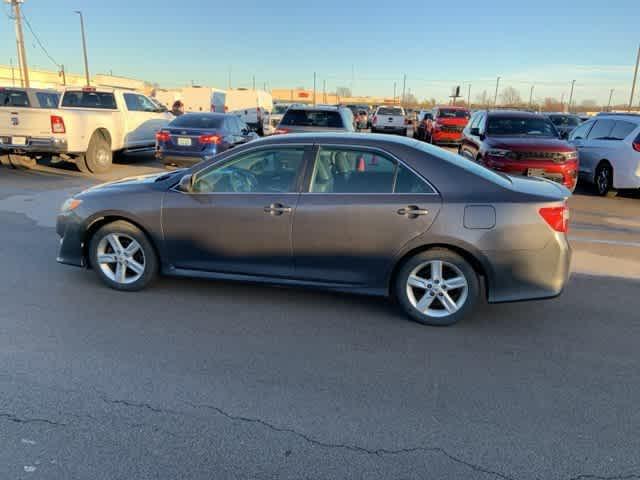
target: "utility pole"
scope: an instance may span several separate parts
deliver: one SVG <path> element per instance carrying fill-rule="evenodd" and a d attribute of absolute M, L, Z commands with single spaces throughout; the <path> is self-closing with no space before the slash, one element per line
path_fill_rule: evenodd
<path fill-rule="evenodd" d="M 468 104 L 468 108 L 471 109 L 471 83 L 469 83 L 468 88 Z"/>
<path fill-rule="evenodd" d="M 397 82 L 394 82 L 393 93 L 393 103 L 395 106 L 396 102 L 396 96 Z"/>
<path fill-rule="evenodd" d="M 568 105 L 568 110 L 569 114 L 571 112 L 573 97 L 574 88 L 576 80 L 572 80 L 570 94 Z"/>
<path fill-rule="evenodd" d="M 611 105 L 613 93 L 614 93 L 615 89 L 610 89 L 610 93 L 608 102 L 606 111 L 609 112 L 611 109 Z"/>
<path fill-rule="evenodd" d="M 21 5 L 25 0 L 5 0 L 6 3 L 10 3 L 12 7 L 14 15 L 18 58 L 18 62 L 22 80 L 22 86 L 28 88 L 30 85 L 28 67 L 22 27 Z"/>
<path fill-rule="evenodd" d="M 86 81 L 86 85 L 89 86 L 90 84 L 90 77 L 89 73 L 88 60 L 86 43 L 86 39 L 84 25 L 83 15 L 81 11 L 75 11 L 75 13 L 79 15 L 80 19 L 81 33 L 82 37 L 82 41 L 84 60 L 85 73 Z"/>
<path fill-rule="evenodd" d="M 256 83 L 255 76 L 254 74 L 252 78 L 253 82 L 252 81 L 253 85 L 253 89 L 255 92 L 256 87 Z"/>
<path fill-rule="evenodd" d="M 66 86 L 66 77 L 65 68 L 63 64 L 60 65 L 60 70 L 59 74 L 61 77 L 63 86 Z"/>
<path fill-rule="evenodd" d="M 314 72 L 313 77 L 313 104 L 315 107 L 316 103 L 316 72 Z"/>
<path fill-rule="evenodd" d="M 533 96 L 535 85 L 532 85 L 530 91 L 529 107 L 532 108 L 533 104 Z"/>
<path fill-rule="evenodd" d="M 631 111 L 635 92 L 636 84 L 640 62 L 640 47 L 639 45 L 637 56 L 632 86 L 628 109 L 628 111 Z"/>
<path fill-rule="evenodd" d="M 498 94 L 499 84 L 501 78 L 502 77 L 498 76 L 496 81 L 496 85 L 494 99 L 494 109 L 497 105 L 497 98 Z"/>
<path fill-rule="evenodd" d="M 406 81 L 407 77 L 406 72 L 403 77 L 403 81 L 402 98 L 400 103 L 402 107 L 406 101 Z"/>

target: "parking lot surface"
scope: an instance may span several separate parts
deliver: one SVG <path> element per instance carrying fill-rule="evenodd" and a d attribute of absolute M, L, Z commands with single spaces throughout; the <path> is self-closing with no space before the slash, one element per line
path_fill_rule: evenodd
<path fill-rule="evenodd" d="M 574 250 L 573 275 L 563 296 L 550 301 L 481 306 L 471 318 L 452 328 L 430 328 L 408 321 L 390 300 L 294 289 L 210 281 L 163 278 L 143 292 L 132 294 L 105 289 L 92 272 L 56 264 L 55 214 L 63 199 L 95 182 L 75 172 L 44 167 L 33 170 L 0 169 L 0 393 L 0 478 L 77 479 L 268 479 L 392 478 L 397 479 L 640 479 L 640 313 L 640 198 L 601 198 L 579 191 L 572 199 L 571 241 Z M 115 167 L 104 180 L 154 171 L 158 167 L 151 159 L 137 158 Z"/>

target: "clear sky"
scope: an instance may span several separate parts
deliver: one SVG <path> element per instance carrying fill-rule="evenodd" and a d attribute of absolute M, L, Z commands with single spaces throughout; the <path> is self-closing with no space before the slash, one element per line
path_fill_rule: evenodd
<path fill-rule="evenodd" d="M 407 74 L 407 88 L 421 98 L 446 99 L 453 85 L 460 84 L 466 97 L 469 82 L 473 99 L 484 90 L 493 95 L 496 76 L 502 76 L 501 87 L 513 86 L 528 100 L 531 83 L 535 84 L 535 97 L 569 95 L 571 80 L 576 79 L 575 97 L 578 103 L 588 98 L 606 103 L 611 88 L 615 89 L 614 102 L 628 102 L 636 52 L 640 41 L 640 0 L 503 1 L 499 0 L 416 1 L 290 0 L 240 0 L 236 1 L 194 0 L 25 0 L 23 12 L 51 55 L 69 71 L 82 73 L 82 58 L 78 17 L 72 11 L 83 9 L 86 25 L 91 73 L 112 73 L 157 82 L 163 86 L 179 86 L 191 83 L 227 88 L 230 73 L 232 87 L 250 86 L 255 74 L 257 86 L 312 88 L 315 70 L 319 89 L 326 80 L 328 92 L 339 86 L 353 87 L 353 94 L 392 96 L 394 81 L 401 90 L 403 74 Z M 15 37 L 12 21 L 5 14 L 0 29 L 0 64 L 16 58 Z M 29 29 L 25 28 L 29 65 L 55 69 L 36 42 Z"/>

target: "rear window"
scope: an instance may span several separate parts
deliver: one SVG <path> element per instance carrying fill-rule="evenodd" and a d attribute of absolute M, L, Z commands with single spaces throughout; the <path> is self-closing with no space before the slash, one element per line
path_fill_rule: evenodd
<path fill-rule="evenodd" d="M 550 117 L 553 124 L 558 127 L 573 127 L 578 126 L 581 122 L 579 118 L 577 117 L 565 115 L 555 115 Z"/>
<path fill-rule="evenodd" d="M 284 114 L 287 110 L 289 107 L 286 105 L 274 105 L 273 108 L 272 113 L 275 114 Z"/>
<path fill-rule="evenodd" d="M 193 113 L 188 113 L 178 117 L 171 122 L 169 126 L 176 127 L 190 128 L 211 129 L 218 129 L 222 128 L 224 117 L 219 115 L 212 115 Z"/>
<path fill-rule="evenodd" d="M 114 94 L 106 92 L 94 92 L 72 91 L 66 91 L 62 100 L 62 107 L 76 107 L 102 109 L 117 109 Z"/>
<path fill-rule="evenodd" d="M 550 137 L 558 137 L 557 131 L 551 122 L 547 118 L 525 117 L 489 117 L 487 129 L 487 135 L 492 136 L 527 136 Z"/>
<path fill-rule="evenodd" d="M 625 121 L 616 121 L 613 129 L 610 135 L 612 139 L 619 140 L 623 140 L 633 132 L 637 127 L 637 125 L 631 122 Z"/>
<path fill-rule="evenodd" d="M 30 107 L 28 97 L 25 91 L 17 90 L 4 89 L 0 89 L 0 107 Z"/>
<path fill-rule="evenodd" d="M 36 95 L 40 108 L 57 108 L 59 101 L 59 95 L 55 93 L 45 92 L 37 92 Z"/>
<path fill-rule="evenodd" d="M 379 115 L 400 116 L 404 116 L 404 111 L 400 108 L 379 108 L 377 114 Z"/>
<path fill-rule="evenodd" d="M 455 109 L 451 109 L 443 108 L 444 109 L 439 109 L 438 116 L 446 118 L 470 118 L 470 112 L 466 110 Z"/>
<path fill-rule="evenodd" d="M 345 128 L 342 118 L 339 112 L 335 111 L 311 110 L 299 110 L 289 109 L 285 114 L 281 122 L 282 125 L 293 126 L 323 127 L 334 128 Z"/>

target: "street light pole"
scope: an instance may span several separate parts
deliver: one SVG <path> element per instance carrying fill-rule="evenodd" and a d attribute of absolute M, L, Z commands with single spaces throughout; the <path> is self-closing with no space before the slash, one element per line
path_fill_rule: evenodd
<path fill-rule="evenodd" d="M 494 98 L 494 107 L 498 106 L 497 105 L 497 98 L 498 94 L 499 84 L 501 78 L 502 77 L 498 76 L 496 82 L 496 86 Z"/>
<path fill-rule="evenodd" d="M 613 93 L 614 93 L 615 89 L 610 89 L 610 93 L 608 102 L 606 111 L 609 112 L 611 109 L 611 105 Z"/>
<path fill-rule="evenodd" d="M 471 83 L 469 83 L 468 88 L 468 108 L 471 109 L 471 96 L 470 98 L 471 90 Z"/>
<path fill-rule="evenodd" d="M 529 107 L 532 108 L 533 104 L 533 96 L 535 85 L 532 85 L 530 91 Z"/>
<path fill-rule="evenodd" d="M 14 14 L 18 60 L 20 70 L 22 79 L 22 83 L 25 88 L 29 88 L 30 84 L 26 53 L 23 34 L 22 25 L 21 5 L 25 0 L 5 0 L 6 2 L 11 4 Z"/>
<path fill-rule="evenodd" d="M 86 80 L 86 85 L 89 86 L 90 84 L 90 77 L 89 73 L 88 60 L 86 43 L 86 39 L 84 25 L 83 15 L 81 11 L 75 11 L 75 13 L 79 15 L 80 19 L 81 32 L 82 38 L 83 53 L 84 59 L 85 74 Z"/>
<path fill-rule="evenodd" d="M 574 89 L 575 84 L 576 80 L 572 80 L 570 94 L 568 105 L 568 110 L 569 114 L 571 112 L 572 104 Z"/>
<path fill-rule="evenodd" d="M 632 86 L 628 109 L 628 111 L 631 111 L 635 92 L 636 84 L 640 62 L 640 47 L 639 45 L 637 56 Z"/>
<path fill-rule="evenodd" d="M 404 104 L 406 100 L 405 91 L 406 93 L 406 82 L 407 76 L 405 73 L 403 77 L 403 81 L 402 98 L 400 103 L 402 107 Z"/>

